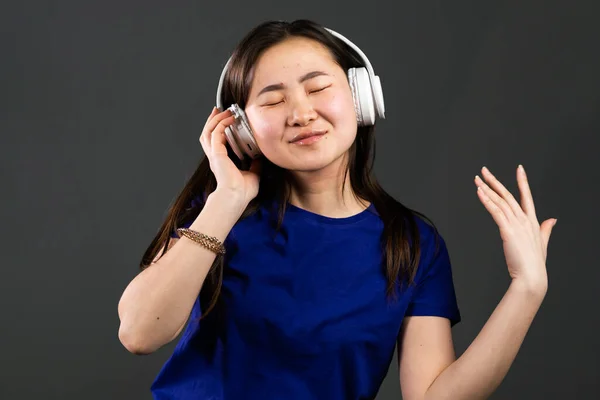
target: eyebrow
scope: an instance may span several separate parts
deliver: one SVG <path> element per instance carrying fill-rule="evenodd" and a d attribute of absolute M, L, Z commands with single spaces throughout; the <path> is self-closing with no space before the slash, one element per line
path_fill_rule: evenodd
<path fill-rule="evenodd" d="M 301 76 L 298 80 L 298 82 L 301 83 L 305 82 L 305 81 L 319 76 L 326 75 L 324 76 L 330 75 L 322 71 L 313 71 Z M 284 88 L 284 84 L 274 84 L 264 87 L 257 95 L 257 97 L 264 93 L 272 91 L 281 90 Z"/>

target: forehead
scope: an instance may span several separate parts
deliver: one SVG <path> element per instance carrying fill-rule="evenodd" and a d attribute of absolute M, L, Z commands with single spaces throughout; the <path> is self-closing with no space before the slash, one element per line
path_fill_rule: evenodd
<path fill-rule="evenodd" d="M 258 59 L 254 67 L 253 79 L 252 86 L 280 82 L 290 79 L 296 79 L 298 74 L 311 71 L 315 69 L 329 71 L 333 68 L 340 68 L 333 58 L 327 47 L 317 41 L 306 38 L 290 38 L 267 49 Z"/>

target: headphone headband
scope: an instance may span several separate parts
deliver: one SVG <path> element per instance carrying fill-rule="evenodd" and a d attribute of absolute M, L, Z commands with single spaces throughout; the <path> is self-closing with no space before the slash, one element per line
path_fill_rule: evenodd
<path fill-rule="evenodd" d="M 328 28 L 324 28 L 334 36 L 338 38 L 350 46 L 360 57 L 363 61 L 367 70 L 370 79 L 372 83 L 375 83 L 377 77 L 376 77 L 373 69 L 371 64 L 365 54 L 352 42 L 348 39 L 342 35 Z M 223 111 L 222 99 L 221 98 L 222 88 L 225 76 L 231 62 L 233 56 L 230 56 L 227 62 L 222 71 L 219 81 L 217 90 L 216 101 L 216 105 L 219 110 Z"/>

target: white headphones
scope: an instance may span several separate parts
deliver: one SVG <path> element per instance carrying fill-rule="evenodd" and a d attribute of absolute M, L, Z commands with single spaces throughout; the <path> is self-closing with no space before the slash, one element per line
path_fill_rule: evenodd
<path fill-rule="evenodd" d="M 367 67 L 350 68 L 347 74 L 354 101 L 354 105 L 357 117 L 358 126 L 369 126 L 375 123 L 376 117 L 385 118 L 385 110 L 383 94 L 380 79 L 375 73 L 366 55 L 355 45 L 349 40 L 340 34 L 330 29 L 325 28 L 330 33 L 346 43 L 361 57 Z M 236 104 L 232 104 L 229 109 L 235 117 L 233 124 L 225 129 L 226 139 L 234 152 L 241 161 L 247 156 L 254 160 L 262 154 L 256 142 L 244 111 Z M 223 112 L 221 95 L 224 78 L 231 60 L 230 56 L 221 74 L 217 90 L 216 103 L 218 109 Z"/>

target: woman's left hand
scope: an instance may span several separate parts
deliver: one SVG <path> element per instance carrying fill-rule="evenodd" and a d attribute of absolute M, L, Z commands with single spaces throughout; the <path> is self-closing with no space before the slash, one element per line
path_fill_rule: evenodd
<path fill-rule="evenodd" d="M 524 169 L 520 166 L 517 170 L 517 180 L 520 193 L 520 205 L 513 196 L 494 176 L 486 167 L 482 167 L 482 173 L 485 183 L 479 176 L 475 176 L 475 183 L 478 187 L 477 193 L 481 201 L 499 227 L 509 273 L 513 281 L 518 280 L 530 288 L 543 291 L 547 290 L 548 281 L 546 267 L 546 260 L 548 244 L 552 229 L 556 223 L 556 219 L 547 219 L 540 226 L 536 214 L 533 199 Z"/>

